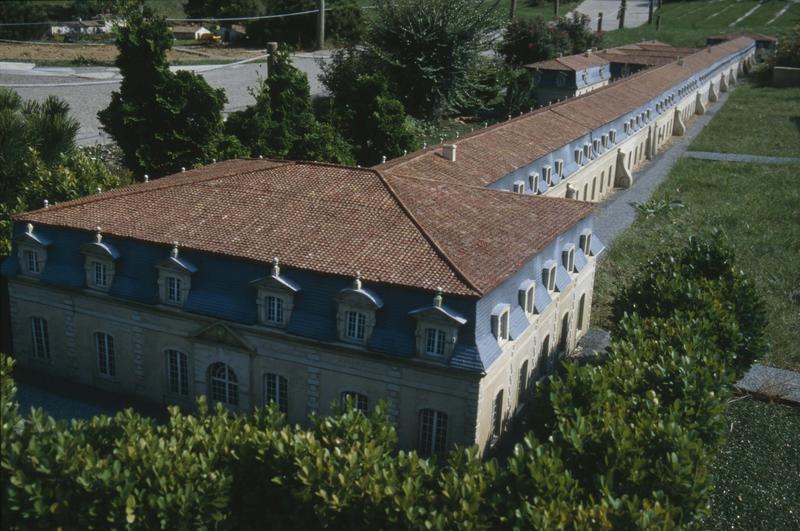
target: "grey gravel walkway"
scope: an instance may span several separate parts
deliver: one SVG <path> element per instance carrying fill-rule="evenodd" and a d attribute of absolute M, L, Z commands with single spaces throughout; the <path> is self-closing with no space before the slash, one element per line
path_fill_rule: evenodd
<path fill-rule="evenodd" d="M 609 244 L 626 228 L 632 224 L 636 217 L 636 210 L 629 204 L 646 202 L 657 187 L 669 173 L 675 163 L 687 153 L 688 147 L 693 140 L 711 120 L 728 99 L 730 92 L 721 93 L 720 100 L 711 106 L 704 115 L 699 116 L 690 123 L 686 134 L 682 137 L 673 137 L 673 144 L 660 153 L 645 167 L 633 175 L 633 185 L 629 188 L 617 192 L 608 200 L 599 206 L 595 213 L 596 217 L 594 231 L 605 244 Z"/>
<path fill-rule="evenodd" d="M 709 152 L 702 152 L 688 151 L 683 155 L 688 158 L 705 160 L 739 162 L 751 162 L 763 164 L 800 164 L 800 158 L 794 157 L 782 157 L 764 156 L 743 154 L 731 153 Z"/>

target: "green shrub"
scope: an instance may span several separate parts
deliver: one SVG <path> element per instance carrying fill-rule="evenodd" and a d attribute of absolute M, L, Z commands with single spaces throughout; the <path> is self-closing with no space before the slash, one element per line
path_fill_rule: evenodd
<path fill-rule="evenodd" d="M 453 448 L 445 464 L 421 458 L 414 452 L 396 451 L 396 433 L 381 403 L 369 417 L 349 406 L 330 417 L 312 417 L 308 427 L 290 426 L 274 406 L 236 417 L 220 407 L 210 412 L 201 398 L 197 414 L 185 414 L 173 407 L 163 425 L 130 411 L 66 425 L 35 409 L 26 421 L 19 415 L 9 358 L 1 359 L 2 497 L 3 523 L 6 528 L 167 528 L 430 529 L 670 528 L 696 527 L 708 510 L 713 456 L 725 433 L 724 407 L 740 360 L 728 350 L 732 345 L 745 353 L 756 347 L 764 322 L 752 317 L 759 304 L 744 278 L 733 270 L 731 250 L 714 242 L 692 240 L 685 251 L 665 264 L 652 263 L 626 297 L 642 314 L 622 315 L 610 347 L 598 362 L 582 365 L 566 363 L 540 390 L 533 408 L 544 422 L 526 435 L 505 460 L 481 460 L 476 448 Z M 647 286 L 653 290 L 649 301 L 643 294 Z"/>

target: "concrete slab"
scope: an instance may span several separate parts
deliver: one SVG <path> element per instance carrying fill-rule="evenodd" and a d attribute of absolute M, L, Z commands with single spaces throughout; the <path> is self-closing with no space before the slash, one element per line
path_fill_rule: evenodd
<path fill-rule="evenodd" d="M 765 398 L 800 406 L 800 373 L 758 364 L 755 364 L 735 386 L 741 392 L 754 395 L 758 397 Z"/>

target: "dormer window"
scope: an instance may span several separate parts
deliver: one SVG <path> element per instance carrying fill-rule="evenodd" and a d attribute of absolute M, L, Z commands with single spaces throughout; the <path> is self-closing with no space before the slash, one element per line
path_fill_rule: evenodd
<path fill-rule="evenodd" d="M 527 280 L 521 284 L 518 291 L 519 293 L 519 304 L 527 314 L 534 314 L 534 304 L 535 300 L 534 296 L 535 292 L 535 284 L 533 280 Z"/>
<path fill-rule="evenodd" d="M 167 301 L 171 303 L 176 303 L 178 304 L 182 302 L 181 281 L 180 277 L 170 276 L 166 276 L 167 286 Z"/>
<path fill-rule="evenodd" d="M 352 343 L 365 344 L 369 342 L 375 325 L 375 312 L 382 307 L 383 303 L 377 296 L 362 288 L 361 274 L 358 272 L 351 288 L 346 288 L 340 291 L 338 295 L 337 326 L 340 340 Z"/>
<path fill-rule="evenodd" d="M 616 133 L 617 133 L 616 129 L 611 129 L 609 132 L 609 139 L 612 145 L 616 143 Z"/>
<path fill-rule="evenodd" d="M 276 327 L 285 327 L 289 322 L 294 305 L 294 296 L 301 288 L 281 273 L 279 260 L 276 256 L 272 262 L 270 275 L 256 280 L 250 283 L 257 289 L 257 303 L 260 322 L 265 325 Z"/>
<path fill-rule="evenodd" d="M 498 340 L 499 341 L 507 341 L 510 337 L 510 310 L 508 304 L 498 304 L 492 312 L 492 329 L 493 333 Z"/>
<path fill-rule="evenodd" d="M 575 149 L 574 155 L 575 157 L 575 161 L 578 165 L 582 165 L 583 161 L 583 153 L 581 149 Z"/>
<path fill-rule="evenodd" d="M 91 268 L 93 269 L 92 286 L 96 288 L 100 288 L 102 289 L 108 287 L 108 280 L 107 267 L 106 263 L 98 261 L 91 261 Z"/>
<path fill-rule="evenodd" d="M 583 147 L 583 159 L 587 161 L 590 157 L 591 153 L 591 147 L 589 143 L 585 143 Z"/>
<path fill-rule="evenodd" d="M 18 247 L 18 261 L 20 270 L 25 276 L 37 277 L 44 271 L 47 255 L 46 248 L 50 245 L 50 241 L 34 232 L 33 224 L 28 223 L 26 227 L 26 232 L 16 239 Z"/>
<path fill-rule="evenodd" d="M 601 147 L 600 139 L 597 139 L 593 140 L 593 149 L 596 155 L 600 153 L 600 145 Z"/>
<path fill-rule="evenodd" d="M 458 328 L 466 323 L 466 319 L 457 314 L 452 310 L 443 305 L 442 289 L 438 287 L 432 306 L 415 310 L 409 313 L 417 321 L 416 332 L 416 345 L 417 355 L 420 357 L 443 362 L 450 359 L 457 339 Z"/>
<path fill-rule="evenodd" d="M 531 172 L 529 175 L 530 188 L 531 188 L 533 194 L 539 194 L 539 174 L 535 172 Z"/>
<path fill-rule="evenodd" d="M 586 256 L 590 256 L 591 244 L 591 240 L 592 236 L 591 232 L 587 229 L 580 235 L 579 244 L 580 248 Z"/>
<path fill-rule="evenodd" d="M 525 185 L 524 181 L 515 181 L 513 185 L 513 192 L 519 194 L 524 194 L 525 192 Z"/>
<path fill-rule="evenodd" d="M 542 270 L 542 281 L 543 285 L 549 292 L 553 292 L 555 290 L 556 280 L 556 264 L 552 260 L 548 260 Z"/>
<path fill-rule="evenodd" d="M 103 236 L 99 226 L 96 229 L 94 242 L 88 243 L 81 246 L 81 252 L 85 257 L 85 277 L 86 285 L 93 290 L 102 291 L 108 291 L 112 285 L 115 271 L 115 262 L 119 255 L 116 249 L 109 244 L 103 241 Z"/>
<path fill-rule="evenodd" d="M 623 124 L 623 127 L 624 133 L 628 134 L 630 126 L 628 122 L 627 122 Z"/>
<path fill-rule="evenodd" d="M 575 268 L 575 246 L 572 244 L 567 244 L 562 252 L 562 262 L 565 269 L 570 273 L 574 272 Z"/>
<path fill-rule="evenodd" d="M 560 177 L 564 176 L 563 175 L 563 171 L 564 163 L 563 159 L 559 159 L 555 161 L 555 168 L 556 174 Z"/>
<path fill-rule="evenodd" d="M 605 134 L 601 136 L 601 141 L 603 148 L 607 149 L 609 145 L 609 135 L 607 134 Z"/>
<path fill-rule="evenodd" d="M 425 354 L 430 356 L 439 357 L 444 357 L 444 352 L 446 340 L 446 334 L 444 330 L 437 328 L 425 328 Z"/>
<path fill-rule="evenodd" d="M 24 250 L 24 261 L 26 265 L 26 272 L 32 274 L 38 275 L 40 272 L 39 259 L 39 255 L 38 251 L 34 250 Z"/>
<path fill-rule="evenodd" d="M 187 300 L 191 287 L 191 276 L 198 270 L 190 262 L 179 256 L 178 244 L 175 242 L 168 258 L 156 265 L 159 272 L 158 287 L 159 285 L 159 302 L 174 306 L 182 306 Z"/>
<path fill-rule="evenodd" d="M 651 117 L 651 109 L 648 109 L 646 112 L 646 120 L 649 121 L 650 121 Z"/>
<path fill-rule="evenodd" d="M 544 179 L 548 186 L 553 184 L 552 183 L 552 167 L 548 165 L 549 166 L 544 166 L 542 171 Z"/>
<path fill-rule="evenodd" d="M 631 118 L 629 121 L 629 130 L 633 130 L 635 128 L 636 122 L 634 118 Z"/>

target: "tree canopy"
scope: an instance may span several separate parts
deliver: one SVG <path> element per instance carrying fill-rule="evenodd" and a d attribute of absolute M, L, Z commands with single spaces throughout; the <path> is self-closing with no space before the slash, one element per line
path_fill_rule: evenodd
<path fill-rule="evenodd" d="M 221 113 L 226 100 L 224 90 L 211 88 L 202 77 L 186 71 L 170 72 L 165 53 L 172 45 L 172 36 L 164 18 L 155 16 L 150 8 L 127 10 L 124 25 L 119 28 L 116 41 L 119 53 L 116 63 L 123 77 L 120 89 L 112 94 L 112 100 L 108 107 L 97 114 L 102 125 L 122 150 L 126 166 L 139 177 L 145 173 L 156 177 L 171 173 L 183 167 L 189 167 L 208 162 L 215 158 L 223 159 L 241 155 L 245 152 L 235 139 L 225 134 Z"/>

